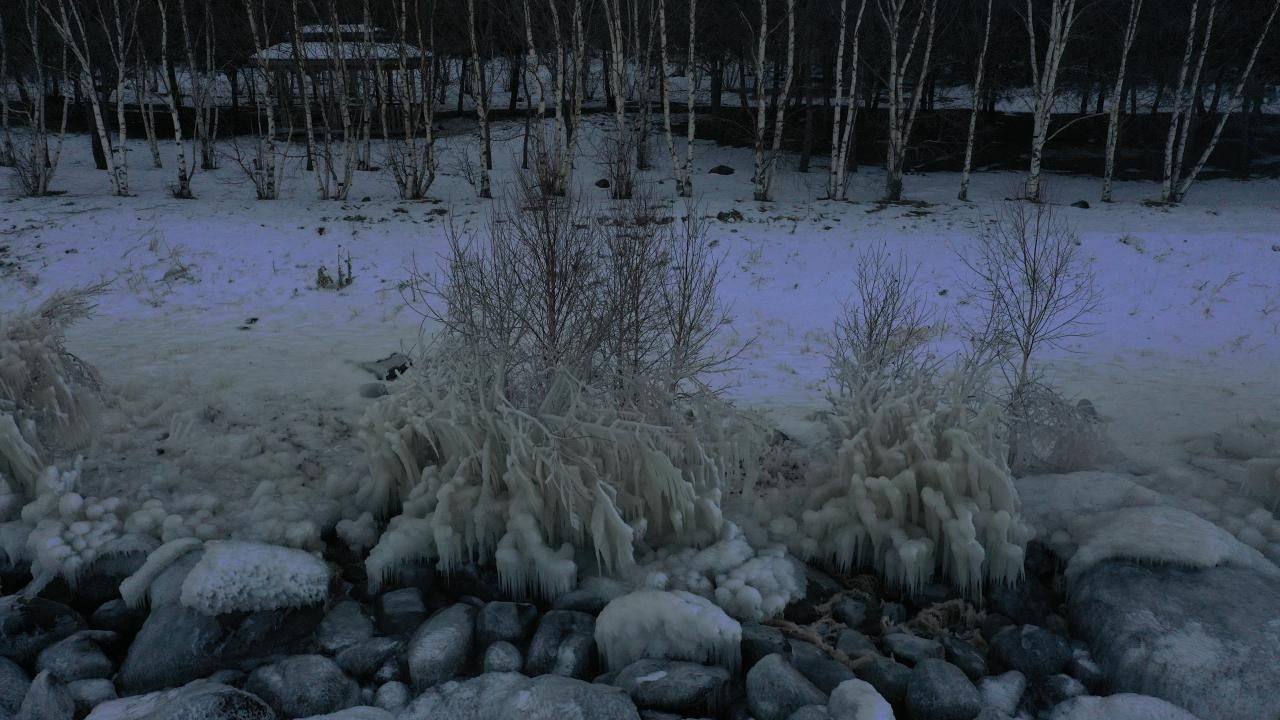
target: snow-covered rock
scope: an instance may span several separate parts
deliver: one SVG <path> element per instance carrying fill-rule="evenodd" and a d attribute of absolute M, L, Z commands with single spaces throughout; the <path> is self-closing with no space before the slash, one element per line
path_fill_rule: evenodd
<path fill-rule="evenodd" d="M 503 641 L 498 641 L 489 645 L 484 652 L 482 666 L 484 672 L 518 672 L 524 667 L 524 658 L 518 647 L 509 642 Z"/>
<path fill-rule="evenodd" d="M 912 720 L 971 720 L 982 709 L 982 700 L 978 691 L 960 669 L 940 659 L 924 659 L 912 669 L 906 696 L 906 703 Z"/>
<path fill-rule="evenodd" d="M 408 644 L 405 662 L 414 687 L 420 691 L 444 682 L 456 676 L 466 664 L 470 656 L 474 642 L 476 608 L 463 603 L 458 603 L 437 613 L 415 631 Z"/>
<path fill-rule="evenodd" d="M 411 691 L 406 684 L 392 680 L 379 686 L 375 694 L 374 704 L 378 707 L 393 713 L 397 713 L 404 709 L 413 698 Z"/>
<path fill-rule="evenodd" d="M 635 662 L 620 671 L 611 684 L 626 690 L 638 708 L 673 712 L 686 716 L 698 717 L 715 715 L 724 704 L 731 679 L 729 672 L 723 668 L 685 662 L 654 659 L 643 659 Z"/>
<path fill-rule="evenodd" d="M 735 671 L 740 664 L 742 631 L 739 623 L 706 598 L 684 591 L 639 590 L 611 601 L 596 619 L 595 637 L 605 664 L 612 669 L 621 668 L 641 658 L 661 658 L 720 665 Z"/>
<path fill-rule="evenodd" d="M 1002 674 L 982 679 L 978 687 L 984 705 L 1007 715 L 1013 715 L 1017 710 L 1027 686 L 1026 676 L 1017 671 L 1009 671 Z"/>
<path fill-rule="evenodd" d="M 300 655 L 290 657 L 276 663 L 257 668 L 248 677 L 244 689 L 262 699 L 283 717 L 292 718 L 330 713 L 357 705 L 360 701 L 359 686 L 343 673 L 333 661 L 323 655 Z"/>
<path fill-rule="evenodd" d="M 1199 569 L 1149 565 L 1128 561 L 1106 561 L 1077 577 L 1070 587 L 1069 606 L 1072 619 L 1105 675 L 1108 687 L 1121 692 L 1138 692 L 1161 697 L 1191 711 L 1203 720 L 1226 720 L 1245 717 L 1272 717 L 1280 715 L 1280 693 L 1275 692 L 1280 656 L 1280 622 L 1276 622 L 1280 599 L 1280 580 L 1240 567 L 1222 566 Z"/>
<path fill-rule="evenodd" d="M 306 551 L 261 543 L 234 541 L 214 541 L 206 544 L 201 558 L 182 583 L 181 601 L 184 605 L 209 615 L 216 615 L 233 612 L 251 612 L 300 607 L 322 603 L 328 595 L 331 573 L 325 561 Z"/>
<path fill-rule="evenodd" d="M 109 679 L 100 678 L 73 681 L 67 684 L 67 689 L 75 704 L 77 717 L 82 717 L 90 712 L 94 707 L 108 701 L 117 699 L 118 695 L 114 686 Z"/>
<path fill-rule="evenodd" d="M 398 716 L 398 720 L 550 720 L 565 720 L 569 718 L 608 718 L 612 720 L 639 720 L 640 716 L 634 704 L 625 691 L 608 685 L 591 683 L 556 675 L 545 675 L 533 678 L 514 673 L 489 673 L 463 682 L 453 681 L 434 688 L 419 696 Z"/>
<path fill-rule="evenodd" d="M 1197 716 L 1162 699 L 1138 694 L 1122 693 L 1105 697 L 1091 696 L 1078 697 L 1067 701 L 1055 708 L 1049 716 L 1050 720 L 1098 720 L 1102 718 L 1109 720 L 1200 720 Z"/>
<path fill-rule="evenodd" d="M 859 680 L 853 679 L 841 683 L 832 693 L 827 707 L 830 720 L 894 720 L 893 708 L 871 685 Z"/>
<path fill-rule="evenodd" d="M 596 618 L 586 613 L 566 610 L 552 610 L 543 615 L 529 645 L 525 662 L 525 672 L 530 675 L 554 674 L 569 677 L 584 678 L 589 675 L 595 663 L 596 647 Z"/>
<path fill-rule="evenodd" d="M 253 695 L 219 683 L 198 680 L 175 689 L 122 698 L 105 702 L 95 707 L 86 720 L 213 720 L 279 720 L 268 704 Z"/>
<path fill-rule="evenodd" d="M 826 705 L 829 697 L 816 687 L 795 668 L 789 664 L 782 655 L 772 654 L 759 661 L 746 675 L 746 690 L 748 707 L 756 720 L 786 720 L 793 712 L 807 705 Z"/>

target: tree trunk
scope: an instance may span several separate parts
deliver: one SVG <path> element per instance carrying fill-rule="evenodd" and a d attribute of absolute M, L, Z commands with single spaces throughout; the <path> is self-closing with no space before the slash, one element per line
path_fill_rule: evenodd
<path fill-rule="evenodd" d="M 960 187 L 958 194 L 958 199 L 963 202 L 968 200 L 968 191 L 974 150 L 977 120 L 985 75 L 985 62 L 989 45 L 991 31 L 993 10 L 993 0 L 987 0 L 984 27 L 984 35 L 978 58 L 972 95 L 971 108 Z"/>
<path fill-rule="evenodd" d="M 176 85 L 176 74 L 168 54 L 167 0 L 156 0 L 161 34 L 160 45 L 162 67 L 169 84 L 166 90 L 166 98 L 173 130 L 177 164 L 177 184 L 173 191 L 175 197 L 181 199 L 189 199 L 193 197 L 191 186 L 191 177 L 183 137 L 179 106 L 179 91 Z"/>
<path fill-rule="evenodd" d="M 1034 203 L 1041 200 L 1041 171 L 1044 147 L 1047 141 L 1056 93 L 1056 84 L 1062 59 L 1074 24 L 1077 18 L 1076 0 L 1052 0 L 1046 43 L 1043 60 L 1037 57 L 1036 46 L 1036 31 L 1033 0 L 1027 0 L 1024 22 L 1029 37 L 1034 96 L 1033 125 L 1030 166 L 1026 186 L 1026 198 Z"/>
<path fill-rule="evenodd" d="M 1105 202 L 1111 202 L 1116 153 L 1118 142 L 1120 108 L 1122 104 L 1128 56 L 1134 40 L 1142 7 L 1143 0 L 1130 0 L 1130 6 L 1116 81 L 1112 95 L 1112 101 L 1109 114 L 1104 164 L 1103 186 L 1101 200 Z"/>

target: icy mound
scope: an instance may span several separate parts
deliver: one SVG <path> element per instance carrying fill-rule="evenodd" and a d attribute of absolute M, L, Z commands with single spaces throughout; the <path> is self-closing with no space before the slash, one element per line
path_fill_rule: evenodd
<path fill-rule="evenodd" d="M 327 596 L 331 572 L 323 560 L 304 551 L 258 543 L 231 541 L 215 541 L 206 544 L 203 555 L 182 584 L 181 603 L 209 616 L 233 612 L 254 612 L 299 607 L 321 603 Z"/>
<path fill-rule="evenodd" d="M 741 625 L 706 598 L 683 591 L 640 590 L 612 600 L 598 616 L 595 627 L 595 637 L 603 661 L 609 669 L 620 669 L 640 659 L 669 659 L 724 666 L 735 672 L 740 663 Z"/>

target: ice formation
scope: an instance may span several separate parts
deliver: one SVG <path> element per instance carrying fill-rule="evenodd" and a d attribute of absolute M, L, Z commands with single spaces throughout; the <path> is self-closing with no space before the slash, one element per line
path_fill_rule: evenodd
<path fill-rule="evenodd" d="M 267 544 L 237 541 L 214 541 L 206 544 L 202 557 L 182 583 L 181 603 L 208 616 L 234 612 L 255 612 L 319 604 L 327 597 L 331 573 L 325 561 L 305 551 Z"/>
<path fill-rule="evenodd" d="M 669 659 L 724 666 L 735 672 L 740 663 L 741 625 L 707 598 L 683 590 L 667 591 L 643 589 L 615 598 L 600 613 L 595 624 L 595 639 L 605 665 L 610 669 L 620 669 L 640 659 Z"/>
<path fill-rule="evenodd" d="M 828 419 L 833 447 L 815 467 L 813 485 L 804 489 L 795 527 L 773 520 L 770 534 L 807 559 L 830 561 L 843 570 L 861 563 L 873 563 L 884 571 L 889 580 L 911 590 L 930 580 L 939 567 L 956 587 L 975 595 L 985 582 L 1012 583 L 1021 578 L 1025 546 L 1034 533 L 1021 517 L 1018 495 L 1004 460 L 1004 449 L 996 434 L 998 418 L 991 407 L 972 415 L 961 398 L 952 398 L 946 389 L 919 387 L 886 398 L 876 394 L 839 400 Z M 775 515 L 782 498 L 765 496 L 758 505 L 762 521 Z"/>

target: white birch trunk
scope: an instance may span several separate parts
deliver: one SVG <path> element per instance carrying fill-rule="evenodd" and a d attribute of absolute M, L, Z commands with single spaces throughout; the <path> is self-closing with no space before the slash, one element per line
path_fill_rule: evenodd
<path fill-rule="evenodd" d="M 170 61 L 168 50 L 167 0 L 157 0 L 160 28 L 161 71 L 165 74 L 166 84 L 166 101 L 173 130 L 177 165 L 177 184 L 173 191 L 175 197 L 181 199 L 191 199 L 193 195 L 191 187 L 191 176 L 183 137 L 180 113 L 176 97 L 176 88 L 169 87 Z"/>
<path fill-rule="evenodd" d="M 145 61 L 139 47 L 135 69 L 135 81 L 134 93 L 143 123 L 145 135 L 152 158 L 154 169 L 163 169 L 163 164 L 156 131 L 156 123 L 153 107 L 146 101 L 146 89 L 145 76 L 146 72 Z"/>
<path fill-rule="evenodd" d="M 1236 102 L 1243 92 L 1247 80 L 1255 64 L 1260 51 L 1280 9 L 1280 0 L 1274 0 L 1266 20 L 1251 51 L 1249 58 L 1218 121 L 1212 136 L 1194 165 L 1181 180 L 1168 200 L 1177 203 L 1182 202 L 1195 179 L 1202 170 L 1213 152 Z"/>
<path fill-rule="evenodd" d="M 767 195 L 767 190 L 765 145 L 766 141 L 765 135 L 767 118 L 767 105 L 764 79 L 768 37 L 768 0 L 759 0 L 761 20 L 757 38 L 757 46 L 755 58 L 756 88 L 756 121 L 753 154 L 753 186 L 756 199 Z"/>
<path fill-rule="evenodd" d="M 1124 98 L 1123 94 L 1128 58 L 1136 33 L 1139 18 L 1142 10 L 1143 0 L 1130 0 L 1129 12 L 1115 84 L 1111 95 L 1104 163 L 1103 185 L 1101 198 L 1102 202 L 1111 202 L 1115 167 L 1115 159 L 1117 148 L 1120 111 Z"/>
<path fill-rule="evenodd" d="M 763 183 L 757 190 L 755 201 L 770 201 L 772 182 L 781 154 L 781 144 L 783 139 L 787 101 L 794 75 L 795 43 L 795 0 L 787 0 L 787 13 L 788 29 L 787 52 L 783 83 L 776 100 L 777 105 L 770 153 L 764 171 Z"/>
<path fill-rule="evenodd" d="M 487 87 L 484 87 L 476 25 L 475 0 L 467 0 L 468 28 L 471 56 L 470 68 L 472 76 L 471 89 L 474 103 L 475 101 L 480 134 L 480 166 L 478 170 L 478 183 L 477 192 L 480 198 L 492 198 L 490 171 L 492 165 L 490 140 L 490 126 L 488 116 L 488 106 Z"/>
<path fill-rule="evenodd" d="M 1062 59 L 1074 24 L 1077 18 L 1076 0 L 1052 0 L 1043 60 L 1036 56 L 1034 0 L 1027 0 L 1024 22 L 1029 38 L 1030 54 L 1034 93 L 1033 126 L 1029 171 L 1026 183 L 1026 198 L 1035 203 L 1041 200 L 1041 176 L 1043 152 L 1048 136 L 1056 94 L 1056 84 Z"/>
<path fill-rule="evenodd" d="M 696 106 L 698 77 L 695 72 L 696 62 L 696 32 L 697 0 L 689 0 L 689 25 L 686 72 L 687 80 L 687 109 L 686 152 L 683 173 L 684 182 L 681 189 L 683 197 L 692 197 L 693 189 L 693 173 L 696 131 Z"/>
<path fill-rule="evenodd" d="M 961 180 L 958 196 L 959 200 L 963 202 L 968 200 L 968 193 L 975 141 L 976 127 L 985 75 L 985 62 L 989 45 L 992 21 L 993 7 L 993 0 L 987 0 L 984 28 L 984 35 L 979 55 L 971 101 L 971 108 Z"/>
<path fill-rule="evenodd" d="M 0 135 L 0 166 L 8 166 L 13 164 L 15 159 L 10 122 L 10 106 L 8 94 L 8 44 L 3 15 L 0 15 L 0 84 L 5 85 L 0 92 Z"/>
<path fill-rule="evenodd" d="M 903 16 L 908 0 L 880 0 L 880 14 L 888 30 L 890 59 L 888 112 L 889 116 L 889 140 L 887 148 L 885 200 L 892 202 L 901 200 L 905 157 L 913 127 L 926 86 L 936 27 L 936 0 L 922 0 L 905 51 L 899 56 Z M 921 56 L 916 80 L 909 105 L 907 99 L 906 79 L 923 30 L 925 45 Z"/>
<path fill-rule="evenodd" d="M 847 107 L 841 107 L 840 91 L 843 75 L 843 67 L 838 70 L 836 76 L 837 99 L 836 108 L 837 112 L 843 111 L 836 119 L 833 128 L 831 180 L 830 197 L 839 200 L 847 199 L 848 174 L 858 113 L 857 94 L 858 67 L 860 56 L 861 27 L 865 14 L 866 0 L 860 0 L 853 31 L 852 44 L 850 51 L 850 74 L 847 94 L 843 93 Z M 844 44 L 842 31 L 841 36 L 841 50 Z M 840 135 L 836 135 L 838 126 Z"/>

